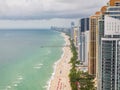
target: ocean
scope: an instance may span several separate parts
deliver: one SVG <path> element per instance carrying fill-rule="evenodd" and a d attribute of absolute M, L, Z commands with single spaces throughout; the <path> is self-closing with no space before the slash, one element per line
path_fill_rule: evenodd
<path fill-rule="evenodd" d="M 61 35 L 61 33 L 50 30 L 44 29 L 38 30 L 40 29 L 18 29 L 14 30 L 11 29 L 7 30 L 0 30 L 0 90 L 46 90 L 48 86 L 48 83 L 52 75 L 54 69 L 53 67 L 55 62 L 60 59 L 61 56 L 63 52 L 62 49 L 62 47 L 58 47 L 64 45 L 65 43 L 64 39 Z"/>

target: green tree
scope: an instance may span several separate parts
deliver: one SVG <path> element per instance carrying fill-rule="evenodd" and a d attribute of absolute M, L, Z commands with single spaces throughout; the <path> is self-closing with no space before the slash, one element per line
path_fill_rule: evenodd
<path fill-rule="evenodd" d="M 94 76 L 88 74 L 87 72 L 77 71 L 76 66 L 76 64 L 81 64 L 79 63 L 81 62 L 77 61 L 78 55 L 76 50 L 76 46 L 75 48 L 74 44 L 72 40 L 70 40 L 71 46 L 71 50 L 73 54 L 73 56 L 70 61 L 70 62 L 72 65 L 72 70 L 71 68 L 69 76 L 72 89 L 73 90 L 78 90 L 79 85 L 80 86 L 80 90 L 95 90 L 94 87 L 94 81 L 93 83 Z"/>

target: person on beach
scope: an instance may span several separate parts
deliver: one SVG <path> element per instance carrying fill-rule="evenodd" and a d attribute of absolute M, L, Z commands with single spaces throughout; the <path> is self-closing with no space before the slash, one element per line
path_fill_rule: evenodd
<path fill-rule="evenodd" d="M 60 75 L 62 73 L 61 69 L 60 71 Z"/>

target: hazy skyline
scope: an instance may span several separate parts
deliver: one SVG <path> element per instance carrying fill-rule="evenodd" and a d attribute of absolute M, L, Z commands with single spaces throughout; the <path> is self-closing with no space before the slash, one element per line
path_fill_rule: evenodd
<path fill-rule="evenodd" d="M 8 27 L 13 28 L 20 28 L 21 26 L 24 28 L 28 28 L 26 27 L 33 28 L 31 27 L 42 28 L 47 28 L 51 26 L 52 25 L 60 26 L 69 27 L 69 25 L 71 21 L 76 21 L 77 23 L 79 19 L 83 17 L 87 17 L 93 14 L 97 11 L 103 6 L 107 4 L 106 3 L 110 0 L 75 0 L 0 0 L 0 7 L 1 5 L 0 12 L 0 28 L 4 28 Z M 90 3 L 88 2 L 90 1 Z"/>

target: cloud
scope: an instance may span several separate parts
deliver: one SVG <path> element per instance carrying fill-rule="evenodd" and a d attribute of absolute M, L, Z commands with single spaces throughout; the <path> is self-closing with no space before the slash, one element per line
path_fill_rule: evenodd
<path fill-rule="evenodd" d="M 0 0 L 0 19 L 45 19 L 62 18 L 79 18 L 85 16 L 87 16 L 93 13 L 97 10 L 99 10 L 100 7 L 104 5 L 109 1 L 107 0 Z"/>

